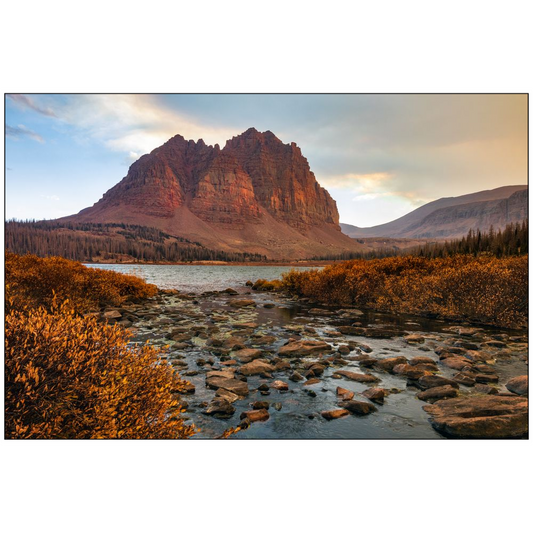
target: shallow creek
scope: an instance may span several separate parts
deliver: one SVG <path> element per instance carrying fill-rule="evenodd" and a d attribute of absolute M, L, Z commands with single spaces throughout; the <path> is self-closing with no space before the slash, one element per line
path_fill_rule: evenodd
<path fill-rule="evenodd" d="M 489 384 L 506 393 L 504 384 L 512 377 L 527 374 L 527 335 L 523 332 L 500 331 L 488 328 L 474 328 L 442 321 L 367 312 L 354 316 L 354 310 L 323 309 L 324 317 L 317 305 L 305 305 L 279 294 L 251 291 L 241 283 L 237 293 L 159 295 L 148 305 L 123 309 L 124 315 L 130 319 L 135 342 L 146 342 L 169 346 L 168 359 L 195 388 L 195 393 L 182 397 L 188 404 L 185 416 L 202 430 L 193 438 L 211 438 L 221 435 L 224 430 L 239 425 L 241 413 L 251 410 L 255 401 L 269 402 L 268 420 L 252 423 L 249 428 L 236 434 L 232 438 L 280 438 L 301 439 L 324 438 L 443 438 L 431 426 L 423 406 L 428 405 L 415 396 L 420 392 L 407 377 L 359 365 L 361 356 L 380 359 L 402 355 L 409 360 L 419 356 L 429 357 L 438 364 L 438 375 L 450 378 L 458 372 L 440 363 L 437 351 L 466 342 L 467 348 L 483 351 L 487 363 L 498 376 L 498 382 Z M 205 414 L 207 405 L 215 398 L 216 390 L 206 387 L 206 373 L 215 370 L 234 370 L 236 379 L 243 377 L 238 372 L 242 362 L 232 363 L 232 351 L 213 346 L 213 338 L 218 346 L 230 337 L 238 340 L 241 347 L 261 349 L 261 359 L 274 364 L 279 361 L 278 350 L 289 338 L 327 341 L 333 350 L 302 357 L 283 358 L 291 367 L 266 374 L 246 376 L 249 394 L 231 403 L 236 411 L 225 419 Z M 338 409 L 337 386 L 355 392 L 355 400 L 369 401 L 360 393 L 373 386 L 388 390 L 383 405 L 374 404 L 377 410 L 365 416 L 350 415 L 327 421 L 320 412 Z M 326 358 L 336 354 L 341 345 L 352 349 L 338 360 L 326 366 L 314 385 L 288 379 L 295 371 L 303 375 L 311 362 L 321 363 Z M 378 338 L 374 336 L 341 334 L 337 327 L 355 324 L 361 329 L 370 328 L 374 332 L 384 330 L 389 338 Z M 335 374 L 338 369 L 373 375 L 380 379 L 378 383 L 360 383 Z M 277 379 L 288 384 L 289 391 L 281 391 L 271 387 L 266 391 L 258 390 L 261 385 L 271 385 Z M 459 395 L 480 395 L 477 387 L 460 385 Z M 233 301 L 251 299 L 256 305 L 239 308 L 230 306 Z M 414 334 L 420 338 L 405 339 Z"/>

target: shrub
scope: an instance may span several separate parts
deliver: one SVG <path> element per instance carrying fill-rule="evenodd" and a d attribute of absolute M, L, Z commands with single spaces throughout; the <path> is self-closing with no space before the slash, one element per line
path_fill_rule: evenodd
<path fill-rule="evenodd" d="M 119 305 L 129 299 L 139 299 L 154 296 L 157 292 L 157 287 L 137 277 L 106 270 L 89 268 L 80 263 L 59 257 L 41 258 L 34 255 L 26 255 L 22 256 L 6 252 L 5 257 L 6 299 L 15 308 L 43 306 L 50 310 L 53 301 L 62 301 L 69 300 L 72 306 L 79 312 L 84 312 L 108 305 Z"/>
<path fill-rule="evenodd" d="M 280 280 L 274 280 L 270 281 L 263 279 L 258 279 L 252 286 L 252 290 L 267 291 L 280 291 L 282 288 L 282 284 Z"/>
<path fill-rule="evenodd" d="M 312 298 L 323 303 L 338 305 L 354 305 L 386 312 L 398 312 L 422 315 L 430 314 L 449 319 L 465 319 L 475 322 L 511 328 L 527 326 L 528 290 L 528 256 L 500 258 L 490 256 L 480 257 L 457 255 L 452 257 L 433 259 L 410 256 L 368 260 L 355 260 L 329 266 L 323 269 L 303 272 L 291 271 L 283 276 L 282 286 L 289 293 Z"/>
<path fill-rule="evenodd" d="M 187 426 L 180 417 L 179 394 L 186 384 L 160 356 L 159 351 L 149 346 L 127 347 L 128 335 L 122 328 L 98 324 L 96 320 L 78 317 L 72 309 L 64 305 L 60 307 L 52 303 L 50 312 L 44 308 L 13 310 L 6 316 L 5 357 L 5 438 L 53 438 L 79 439 L 100 438 L 187 438 L 195 433 L 195 426 Z"/>

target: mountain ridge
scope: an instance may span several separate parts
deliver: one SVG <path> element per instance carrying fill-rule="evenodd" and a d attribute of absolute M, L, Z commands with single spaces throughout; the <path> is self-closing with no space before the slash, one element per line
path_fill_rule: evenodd
<path fill-rule="evenodd" d="M 341 232 L 336 204 L 327 191 L 319 185 L 299 147 L 295 143 L 285 144 L 270 131 L 261 133 L 254 128 L 249 129 L 227 141 L 222 150 L 219 145 L 209 146 L 201 139 L 196 142 L 179 135 L 174 136 L 161 146 L 144 155 L 131 165 L 126 176 L 104 194 L 98 202 L 74 215 L 59 220 L 73 222 L 119 222 L 154 227 L 173 235 L 197 241 L 208 247 L 215 249 L 263 254 L 272 259 L 300 259 L 317 255 L 363 248 Z"/>
<path fill-rule="evenodd" d="M 518 185 L 514 186 L 506 186 L 455 197 L 447 197 L 439 199 L 424 205 L 397 219 L 387 223 L 367 228 L 362 228 L 342 223 L 340 225 L 344 233 L 353 238 L 378 237 L 429 239 L 434 238 L 458 238 L 464 236 L 471 229 L 479 229 L 483 231 L 488 231 L 491 225 L 496 229 L 504 228 L 509 222 L 518 222 L 527 217 L 527 203 L 528 189 L 527 185 Z M 513 209 L 509 210 L 509 200 L 512 204 Z"/>

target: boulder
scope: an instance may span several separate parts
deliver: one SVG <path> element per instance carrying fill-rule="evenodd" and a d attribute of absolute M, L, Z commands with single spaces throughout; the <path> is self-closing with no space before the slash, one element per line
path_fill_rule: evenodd
<path fill-rule="evenodd" d="M 210 403 L 205 410 L 205 414 L 221 418 L 228 418 L 232 416 L 235 411 L 235 407 L 227 400 L 224 398 L 219 397 L 215 397 Z"/>
<path fill-rule="evenodd" d="M 401 364 L 394 366 L 393 371 L 394 374 L 403 376 L 409 379 L 417 380 L 426 375 L 430 375 L 430 372 L 408 364 Z"/>
<path fill-rule="evenodd" d="M 366 383 L 364 382 L 376 382 L 381 380 L 373 375 L 369 374 L 365 374 L 357 373 L 345 370 L 339 370 L 335 372 L 335 373 L 348 379 L 354 381 Z"/>
<path fill-rule="evenodd" d="M 349 400 L 353 399 L 355 393 L 347 389 L 345 389 L 341 387 L 337 387 L 336 392 L 337 396 L 338 396 L 343 400 Z"/>
<path fill-rule="evenodd" d="M 347 400 L 339 402 L 339 408 L 346 409 L 352 413 L 356 415 L 361 416 L 367 415 L 378 410 L 373 404 L 366 402 L 355 400 Z"/>
<path fill-rule="evenodd" d="M 259 410 L 253 409 L 255 410 L 246 411 L 240 414 L 240 418 L 241 420 L 246 418 L 252 423 L 256 422 L 260 422 L 268 420 L 271 417 L 266 409 L 257 409 Z"/>
<path fill-rule="evenodd" d="M 209 388 L 213 389 L 217 389 L 221 388 L 240 396 L 246 396 L 249 392 L 247 383 L 240 380 L 235 379 L 226 377 L 222 377 L 215 376 L 206 379 L 206 384 Z"/>
<path fill-rule="evenodd" d="M 323 411 L 321 412 L 321 416 L 327 420 L 332 420 L 340 418 L 348 415 L 351 413 L 346 409 L 334 409 L 336 410 Z"/>
<path fill-rule="evenodd" d="M 287 383 L 280 380 L 276 380 L 270 384 L 270 387 L 276 389 L 276 390 L 285 391 L 289 390 L 289 386 Z"/>
<path fill-rule="evenodd" d="M 407 359 L 401 355 L 396 357 L 392 357 L 379 360 L 375 365 L 378 368 L 387 372 L 391 373 L 394 367 L 400 364 L 407 364 Z"/>
<path fill-rule="evenodd" d="M 448 437 L 461 438 L 507 438 L 528 437 L 528 403 L 527 398 L 516 396 L 507 396 L 485 395 L 479 396 L 471 395 L 467 397 L 461 397 L 437 401 L 432 405 L 427 405 L 422 408 L 431 416 L 430 421 L 435 430 Z"/>
<path fill-rule="evenodd" d="M 248 363 L 252 361 L 261 357 L 262 351 L 258 349 L 246 348 L 234 351 L 231 355 L 232 357 L 243 363 Z"/>
<path fill-rule="evenodd" d="M 302 340 L 290 342 L 278 350 L 278 355 L 282 357 L 293 357 L 306 356 L 322 352 L 331 351 L 331 346 L 327 343 L 322 341 Z"/>
<path fill-rule="evenodd" d="M 528 394 L 528 375 L 522 375 L 511 379 L 506 385 L 506 388 L 511 392 L 523 396 Z"/>
<path fill-rule="evenodd" d="M 231 307 L 237 308 L 250 307 L 256 307 L 256 303 L 254 300 L 248 299 L 241 299 L 237 300 L 233 300 L 227 303 Z"/>
<path fill-rule="evenodd" d="M 242 366 L 241 366 L 239 370 L 241 374 L 246 375 L 255 375 L 274 372 L 275 367 L 263 360 L 255 360 L 248 363 Z"/>
<path fill-rule="evenodd" d="M 458 394 L 457 389 L 450 385 L 441 386 L 430 388 L 424 391 L 417 394 L 417 398 L 423 401 L 430 402 L 430 403 L 441 399 L 450 398 L 455 398 Z"/>
<path fill-rule="evenodd" d="M 455 381 L 441 376 L 431 375 L 427 375 L 421 377 L 418 381 L 418 383 L 423 390 L 442 386 L 447 385 L 451 386 L 457 389 L 459 388 L 459 384 Z"/>
<path fill-rule="evenodd" d="M 364 396 L 373 402 L 383 406 L 385 396 L 387 395 L 387 390 L 380 388 L 369 388 L 362 392 L 363 397 Z"/>

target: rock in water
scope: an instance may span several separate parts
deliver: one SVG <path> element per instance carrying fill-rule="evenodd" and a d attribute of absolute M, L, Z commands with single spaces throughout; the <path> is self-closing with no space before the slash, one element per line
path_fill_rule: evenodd
<path fill-rule="evenodd" d="M 351 413 L 346 409 L 338 409 L 334 410 L 326 411 L 321 412 L 321 416 L 327 420 L 332 420 L 340 418 L 348 415 Z"/>
<path fill-rule="evenodd" d="M 512 379 L 506 384 L 506 387 L 509 391 L 519 395 L 528 395 L 528 375 L 522 375 L 524 376 L 519 376 Z"/>
<path fill-rule="evenodd" d="M 507 396 L 483 395 L 485 396 L 471 396 L 442 400 L 438 401 L 432 405 L 427 405 L 422 408 L 431 415 L 430 421 L 434 429 L 446 436 L 458 438 L 501 438 L 526 437 L 528 433 L 528 398 Z"/>

